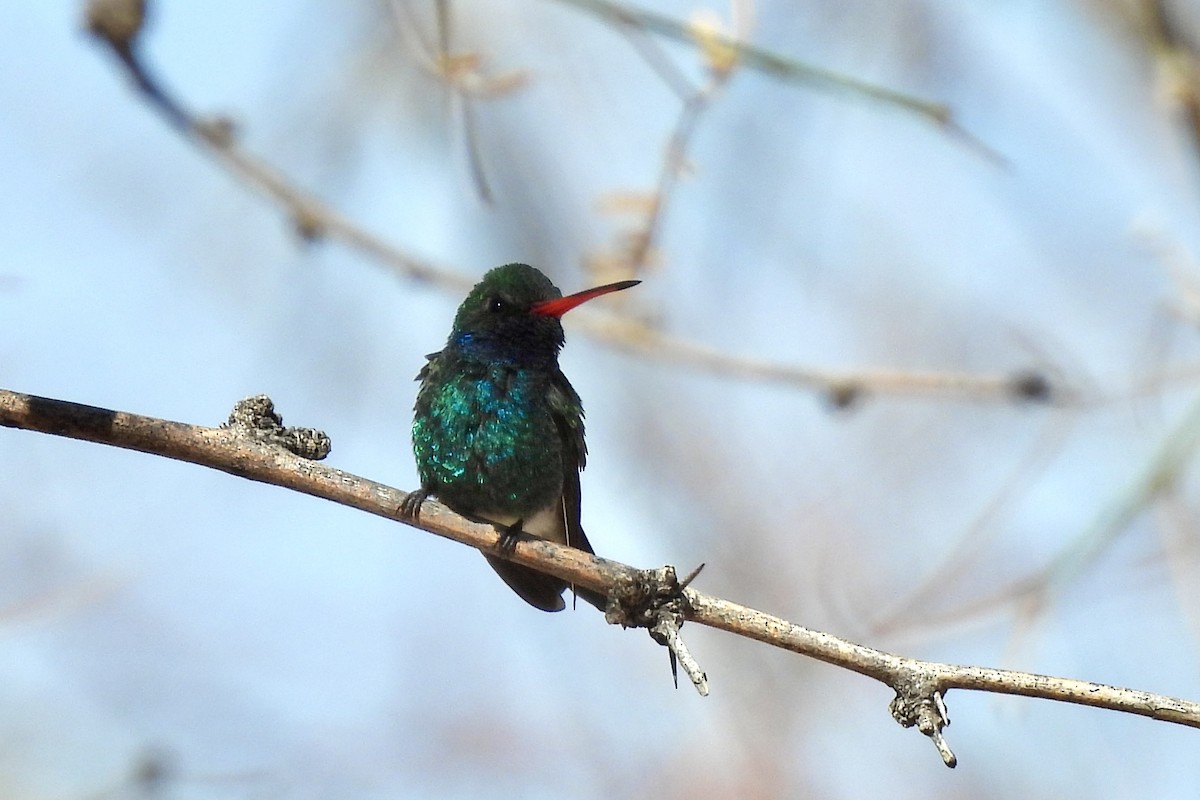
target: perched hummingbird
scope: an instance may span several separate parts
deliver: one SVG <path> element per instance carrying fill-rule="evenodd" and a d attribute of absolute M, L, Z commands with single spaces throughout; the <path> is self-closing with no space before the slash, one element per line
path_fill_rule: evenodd
<path fill-rule="evenodd" d="M 566 296 L 538 269 L 516 262 L 489 270 L 459 307 L 445 349 L 431 355 L 417 377 L 421 384 L 416 400 L 412 436 L 421 489 L 406 498 L 401 511 L 415 519 L 426 496 L 433 495 L 459 514 L 498 526 L 509 540 L 521 532 L 594 553 L 580 525 L 580 471 L 584 467 L 586 451 L 581 400 L 558 366 L 558 354 L 565 341 L 560 316 L 590 299 L 639 284 L 636 280 L 613 283 Z M 485 554 L 494 571 L 525 601 L 544 611 L 562 611 L 567 581 Z M 576 593 L 603 608 L 603 597 L 579 588 Z"/>

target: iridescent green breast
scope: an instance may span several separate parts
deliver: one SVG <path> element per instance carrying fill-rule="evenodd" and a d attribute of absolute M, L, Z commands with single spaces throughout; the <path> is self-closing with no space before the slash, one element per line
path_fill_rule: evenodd
<path fill-rule="evenodd" d="M 522 515 L 542 509 L 558 500 L 563 481 L 562 444 L 547 397 L 549 388 L 546 376 L 506 364 L 441 363 L 441 357 L 435 357 L 422 373 L 423 384 L 418 394 L 413 427 L 413 445 L 422 485 L 450 507 L 467 514 L 491 511 Z"/>

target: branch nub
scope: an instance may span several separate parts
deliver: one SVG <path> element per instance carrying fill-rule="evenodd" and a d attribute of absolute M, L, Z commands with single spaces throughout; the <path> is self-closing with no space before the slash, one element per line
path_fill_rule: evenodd
<path fill-rule="evenodd" d="M 933 742 L 946 766 L 953 769 L 957 764 L 957 759 L 942 734 L 942 730 L 951 723 L 941 690 L 923 681 L 913 680 L 904 680 L 896 682 L 896 697 L 891 701 L 889 708 L 895 720 L 905 728 L 915 726 Z"/>
<path fill-rule="evenodd" d="M 610 624 L 619 624 L 623 627 L 645 627 L 655 641 L 668 648 L 672 674 L 678 687 L 677 668 L 681 666 L 701 696 L 708 696 L 707 677 L 680 637 L 680 629 L 692 610 L 685 589 L 700 571 L 695 569 L 681 584 L 672 565 L 667 565 L 657 570 L 639 570 L 634 578 L 618 583 L 610 592 L 605 617 Z"/>
<path fill-rule="evenodd" d="M 275 412 L 272 400 L 267 395 L 256 395 L 241 400 L 236 404 L 227 421 L 222 427 L 240 430 L 258 440 L 281 447 L 302 458 L 310 460 L 323 460 L 331 451 L 331 438 L 322 431 L 311 428 L 292 427 L 286 428 L 282 425 L 282 417 Z"/>

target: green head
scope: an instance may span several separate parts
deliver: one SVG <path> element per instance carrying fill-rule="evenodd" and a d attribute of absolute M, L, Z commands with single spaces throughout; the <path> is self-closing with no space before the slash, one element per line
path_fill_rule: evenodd
<path fill-rule="evenodd" d="M 640 281 L 632 280 L 605 285 L 564 297 L 561 292 L 542 272 L 527 264 L 513 263 L 491 269 L 470 292 L 457 311 L 449 344 L 467 351 L 481 352 L 493 357 L 526 355 L 555 358 L 564 341 L 560 319 L 567 311 L 595 297 L 637 285 Z"/>

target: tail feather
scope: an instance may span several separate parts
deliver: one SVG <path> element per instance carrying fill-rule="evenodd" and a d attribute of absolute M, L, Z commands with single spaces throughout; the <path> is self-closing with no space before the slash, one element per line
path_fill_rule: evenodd
<path fill-rule="evenodd" d="M 494 556 L 483 554 L 489 564 L 509 587 L 526 602 L 542 611 L 553 612 L 564 610 L 565 604 L 561 594 L 570 587 L 576 595 L 603 612 L 608 604 L 606 595 L 572 584 L 564 580 Z M 592 547 L 581 527 L 576 524 L 568 529 L 569 546 L 594 554 Z"/>
<path fill-rule="evenodd" d="M 528 567 L 485 554 L 486 560 L 507 585 L 526 602 L 542 611 L 553 612 L 565 609 L 565 603 L 561 595 L 568 585 L 563 579 L 542 573 Z"/>

